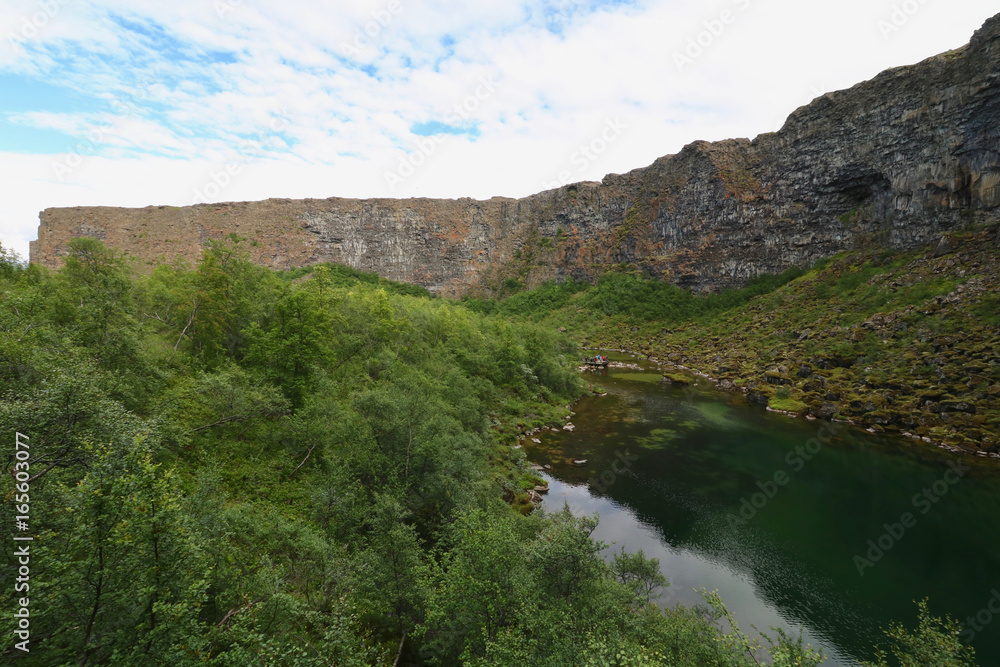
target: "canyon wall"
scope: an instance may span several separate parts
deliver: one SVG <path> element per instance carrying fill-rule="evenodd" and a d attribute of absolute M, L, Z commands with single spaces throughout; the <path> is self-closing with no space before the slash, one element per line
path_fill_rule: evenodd
<path fill-rule="evenodd" d="M 776 273 L 864 243 L 903 248 L 933 241 L 951 229 L 1000 224 L 1000 14 L 975 33 L 969 45 L 910 66 L 892 69 L 848 90 L 827 94 L 794 112 L 778 132 L 747 139 L 694 143 L 643 168 L 518 199 L 494 198 L 489 200 L 375 199 L 282 200 L 135 209 L 88 207 L 47 209 L 41 213 L 38 240 L 31 243 L 31 262 L 59 267 L 72 237 L 93 236 L 127 252 L 146 265 L 180 256 L 196 260 L 205 241 L 232 233 L 248 238 L 254 260 L 277 269 L 333 261 L 402 281 L 419 284 L 446 295 L 493 291 L 511 281 L 528 286 L 568 277 L 591 280 L 612 267 L 624 265 L 699 291 L 735 286 L 760 273 Z"/>

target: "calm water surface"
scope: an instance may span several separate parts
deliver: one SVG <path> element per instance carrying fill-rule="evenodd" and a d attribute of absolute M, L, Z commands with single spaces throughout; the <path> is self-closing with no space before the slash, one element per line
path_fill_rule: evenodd
<path fill-rule="evenodd" d="M 857 658 L 869 659 L 872 645 L 882 640 L 880 628 L 897 619 L 912 627 L 917 619 L 915 601 L 929 596 L 932 614 L 950 614 L 962 623 L 978 614 L 981 631 L 967 624 L 980 666 L 1000 665 L 1000 614 L 994 622 L 987 606 L 1000 586 L 1000 464 L 972 457 L 961 457 L 900 438 L 873 436 L 844 425 L 831 437 L 820 430 L 825 424 L 770 414 L 736 396 L 659 385 L 660 373 L 614 369 L 588 378 L 609 393 L 604 397 L 587 397 L 575 405 L 574 432 L 541 432 L 541 444 L 526 442 L 530 461 L 552 465 L 546 508 L 557 509 L 567 502 L 575 512 L 601 515 L 595 538 L 656 557 L 671 584 L 660 599 L 665 604 L 702 602 L 695 587 L 717 588 L 743 629 L 777 626 L 804 633 L 807 640 L 830 657 L 823 665 L 852 665 Z M 586 466 L 573 466 L 572 459 L 587 459 Z"/>

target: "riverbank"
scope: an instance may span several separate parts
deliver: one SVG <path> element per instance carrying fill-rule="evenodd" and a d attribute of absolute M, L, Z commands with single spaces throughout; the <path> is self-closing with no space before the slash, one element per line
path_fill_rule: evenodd
<path fill-rule="evenodd" d="M 684 365 L 665 362 L 655 357 L 648 357 L 638 351 L 621 348 L 584 348 L 599 351 L 626 354 L 648 361 L 655 365 L 656 371 L 662 373 L 662 383 L 683 386 L 692 386 L 700 390 L 709 390 L 724 393 L 740 393 L 752 402 L 762 405 L 765 411 L 795 419 L 803 417 L 810 421 L 826 418 L 835 423 L 844 423 L 869 434 L 894 433 L 891 429 L 874 427 L 849 417 L 844 418 L 819 416 L 809 406 L 793 399 L 785 401 L 773 398 L 765 402 L 756 394 L 751 394 L 752 390 L 745 386 L 738 386 L 734 381 L 727 379 L 720 379 L 698 370 Z M 1000 453 L 980 450 L 972 451 L 900 429 L 896 434 L 955 453 L 973 453 L 980 457 L 1000 460 Z M 634 364 L 628 364 L 629 368 L 642 369 L 642 367 Z M 792 409 L 782 409 L 787 406 Z"/>
<path fill-rule="evenodd" d="M 939 245 L 903 254 L 857 251 L 821 263 L 801 277 L 742 306 L 708 318 L 677 323 L 604 316 L 582 308 L 564 307 L 561 320 L 583 348 L 619 350 L 652 359 L 667 375 L 680 372 L 713 384 L 724 391 L 741 391 L 750 400 L 776 411 L 848 422 L 873 433 L 900 434 L 948 449 L 992 458 L 1000 453 L 1000 253 L 989 231 L 952 236 Z"/>
<path fill-rule="evenodd" d="M 601 516 L 594 538 L 615 544 L 606 554 L 640 548 L 660 561 L 662 574 L 670 580 L 661 603 L 699 605 L 695 587 L 717 588 L 743 627 L 804 629 L 813 647 L 822 647 L 829 658 L 825 665 L 856 665 L 855 659 L 871 659 L 871 646 L 880 640 L 879 629 L 900 618 L 912 628 L 913 600 L 929 596 L 932 610 L 963 620 L 978 610 L 995 567 L 995 507 L 1000 470 L 994 462 L 946 452 L 895 437 L 841 427 L 829 438 L 831 424 L 781 417 L 751 404 L 740 394 L 698 390 L 661 383 L 655 364 L 645 361 L 646 372 L 626 368 L 587 376 L 595 389 L 573 406 L 575 430 L 541 430 L 523 444 L 529 460 L 541 466 L 550 488 L 541 507 L 556 510 L 568 503 L 574 514 Z M 906 511 L 914 516 L 918 524 L 893 538 L 892 548 L 859 573 L 855 556 L 868 557 L 869 545 Z M 989 636 L 976 637 L 975 648 L 983 654 L 982 664 L 994 664 L 999 646 Z M 940 482 L 952 463 L 965 473 L 957 485 Z M 928 489 L 939 501 L 928 507 L 921 490 Z M 614 351 L 606 353 L 613 361 L 626 359 Z"/>

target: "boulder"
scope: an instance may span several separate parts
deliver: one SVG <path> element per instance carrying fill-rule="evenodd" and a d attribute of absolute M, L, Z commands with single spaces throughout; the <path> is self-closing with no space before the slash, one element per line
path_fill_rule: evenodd
<path fill-rule="evenodd" d="M 766 383 L 774 385 L 786 385 L 792 383 L 791 379 L 784 376 L 783 374 L 776 370 L 766 371 L 764 375 Z"/>
<path fill-rule="evenodd" d="M 815 417 L 828 420 L 833 418 L 837 411 L 837 407 L 832 403 L 826 402 L 819 406 L 811 406 L 809 409 L 809 414 Z"/>
<path fill-rule="evenodd" d="M 946 237 L 942 237 L 933 252 L 933 257 L 938 258 L 952 253 L 957 249 Z"/>
<path fill-rule="evenodd" d="M 976 407 L 965 401 L 941 401 L 938 407 L 941 412 L 957 412 L 976 415 Z"/>

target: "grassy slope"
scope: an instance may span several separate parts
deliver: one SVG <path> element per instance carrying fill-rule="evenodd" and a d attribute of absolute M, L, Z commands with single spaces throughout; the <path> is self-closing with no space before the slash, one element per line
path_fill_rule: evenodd
<path fill-rule="evenodd" d="M 621 348 L 654 358 L 671 367 L 691 370 L 746 391 L 751 399 L 776 409 L 846 419 L 876 431 L 905 432 L 953 447 L 986 452 L 1000 451 L 1000 251 L 989 232 L 972 232 L 952 237 L 956 251 L 936 258 L 933 247 L 902 253 L 860 250 L 827 260 L 783 286 L 744 302 L 712 296 L 712 301 L 726 301 L 726 308 L 677 308 L 678 316 L 664 318 L 660 301 L 674 295 L 650 293 L 646 316 L 634 306 L 624 307 L 613 293 L 595 299 L 598 288 L 572 288 L 556 310 L 537 310 L 528 316 L 564 328 L 584 346 Z M 521 296 L 524 303 L 537 301 Z"/>

